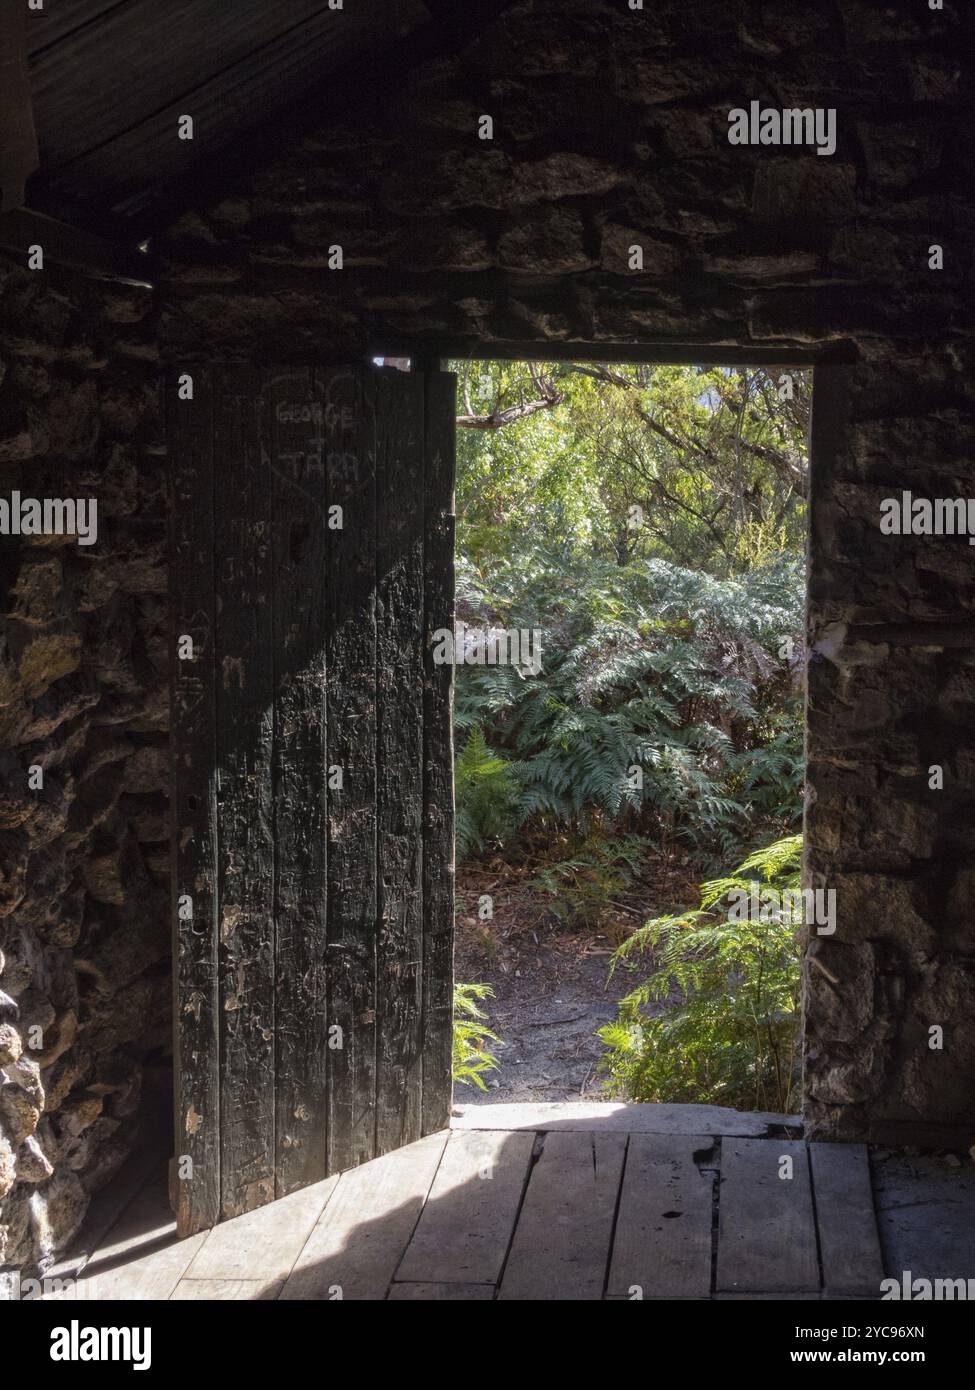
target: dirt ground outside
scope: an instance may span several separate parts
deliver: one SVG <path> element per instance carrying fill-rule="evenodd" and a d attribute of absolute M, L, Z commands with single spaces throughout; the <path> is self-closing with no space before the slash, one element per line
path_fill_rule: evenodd
<path fill-rule="evenodd" d="M 679 902 L 694 903 L 696 877 L 682 860 L 658 860 L 611 913 L 595 925 L 560 921 L 550 896 L 529 885 L 533 870 L 520 871 L 501 860 L 458 867 L 455 976 L 458 981 L 490 984 L 496 995 L 485 1003 L 490 1026 L 505 1045 L 496 1051 L 501 1068 L 485 1075 L 486 1093 L 470 1085 L 454 1084 L 454 1102 L 463 1104 L 614 1099 L 597 1064 L 605 1049 L 596 1031 L 615 1017 L 617 1003 L 650 969 L 649 959 L 639 960 L 630 969 L 620 968 L 609 979 L 612 951 L 633 929 Z M 478 899 L 487 892 L 496 899 L 496 914 L 491 922 L 478 920 Z"/>

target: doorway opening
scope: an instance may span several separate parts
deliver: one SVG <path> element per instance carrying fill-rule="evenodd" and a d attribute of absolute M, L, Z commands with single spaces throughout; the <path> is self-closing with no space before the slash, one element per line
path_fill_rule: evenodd
<path fill-rule="evenodd" d="M 465 359 L 445 363 L 457 375 L 456 620 L 454 633 L 457 904 L 456 975 L 461 1058 L 455 1057 L 455 1100 L 467 1103 L 601 1098 L 725 1104 L 743 1110 L 795 1111 L 799 1105 L 801 862 L 804 759 L 806 544 L 812 369 L 800 366 Z"/>

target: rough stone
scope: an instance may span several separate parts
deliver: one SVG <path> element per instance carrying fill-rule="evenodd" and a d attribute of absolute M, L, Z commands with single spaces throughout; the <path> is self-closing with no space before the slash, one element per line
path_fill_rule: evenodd
<path fill-rule="evenodd" d="M 498 244 L 498 263 L 512 270 L 523 270 L 537 275 L 541 271 L 552 273 L 569 273 L 590 268 L 595 263 L 584 247 L 585 229 L 581 216 L 573 208 L 551 207 L 537 214 L 521 217 L 501 237 Z"/>
<path fill-rule="evenodd" d="M 115 897 L 126 888 L 110 878 L 113 861 L 126 874 L 123 846 L 135 842 L 125 816 L 117 810 L 126 759 L 133 753 L 128 727 L 147 724 L 156 738 L 166 727 L 165 651 L 159 661 L 160 617 L 146 605 L 165 592 L 165 491 L 159 463 L 145 464 L 142 450 L 159 446 L 154 308 L 148 291 L 67 278 L 62 289 L 5 262 L 0 283 L 0 357 L 10 368 L 0 374 L 0 452 L 22 471 L 7 484 L 36 495 L 62 495 L 70 469 L 70 495 L 96 495 L 99 502 L 99 542 L 80 548 L 69 538 L 3 538 L 4 620 L 0 634 L 0 992 L 14 1007 L 0 1009 L 0 1263 L 28 1269 L 49 1258 L 69 1240 L 98 1181 L 128 1153 L 137 1116 L 141 1031 L 155 1030 L 151 1046 L 159 1047 L 156 1018 L 137 1024 L 130 1009 L 120 1010 L 125 1038 L 112 1030 L 110 1009 L 100 1005 L 89 1029 L 90 999 L 78 1000 L 76 945 L 88 920 L 86 949 L 97 949 L 96 899 L 85 893 L 81 866 L 95 863 L 94 887 Z M 141 790 L 131 816 L 164 825 L 166 805 L 165 751 L 147 749 L 133 778 Z M 146 910 L 165 916 L 166 880 L 149 878 L 140 862 L 132 892 Z M 93 1074 L 112 1075 L 114 1065 L 122 1089 L 95 1095 L 77 1091 Z M 121 633 L 129 654 L 97 658 L 104 632 Z M 118 1117 L 100 1117 L 106 1095 L 129 1097 Z M 27 790 L 27 766 L 44 767 L 44 789 Z M 132 677 L 132 647 L 138 649 L 143 681 Z M 152 1000 L 155 983 L 136 997 Z"/>
<path fill-rule="evenodd" d="M 44 693 L 51 684 L 79 668 L 81 661 L 81 638 L 75 633 L 40 635 L 28 643 L 20 657 L 19 674 L 29 698 L 34 698 Z"/>
<path fill-rule="evenodd" d="M 19 1181 L 32 1184 L 43 1183 L 53 1175 L 54 1171 L 53 1165 L 34 1136 L 30 1136 L 22 1144 L 17 1163 L 17 1175 Z"/>
<path fill-rule="evenodd" d="M 4 1023 L 0 1025 L 0 1067 L 5 1067 L 17 1061 L 22 1054 L 22 1042 L 19 1032 L 12 1024 Z"/>
<path fill-rule="evenodd" d="M 610 272 L 631 274 L 635 273 L 630 264 L 632 246 L 638 246 L 643 252 L 643 273 L 653 276 L 669 275 L 677 268 L 681 259 L 681 250 L 668 243 L 647 236 L 632 228 L 614 223 L 608 223 L 601 230 L 601 266 Z"/>
<path fill-rule="evenodd" d="M 851 214 L 854 206 L 856 171 L 853 165 L 827 161 L 779 157 L 764 161 L 756 167 L 752 207 L 759 223 L 800 223 L 810 227 L 841 222 Z"/>

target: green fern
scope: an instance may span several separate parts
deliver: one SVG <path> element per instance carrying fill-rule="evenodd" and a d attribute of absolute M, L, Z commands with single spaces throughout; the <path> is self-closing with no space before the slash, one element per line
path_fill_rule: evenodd
<path fill-rule="evenodd" d="M 617 1019 L 598 1033 L 608 1049 L 600 1065 L 609 1073 L 609 1085 L 634 1100 L 725 1104 L 737 1108 L 788 1111 L 798 1081 L 799 951 L 795 929 L 789 922 L 774 920 L 730 920 L 721 907 L 732 891 L 751 891 L 756 880 L 780 891 L 799 887 L 802 839 L 795 834 L 750 854 L 731 875 L 702 884 L 700 908 L 654 919 L 632 935 L 615 953 L 610 971 L 633 964 L 634 956 L 651 953 L 655 970 L 619 1003 Z"/>
<path fill-rule="evenodd" d="M 596 834 L 582 844 L 573 856 L 545 867 L 527 886 L 551 895 L 551 911 L 560 921 L 573 928 L 597 925 L 619 896 L 631 885 L 639 870 L 647 847 L 647 840 L 634 836 L 610 840 Z"/>
<path fill-rule="evenodd" d="M 707 862 L 794 826 L 802 803 L 802 715 L 789 669 L 776 656 L 783 633 L 801 629 L 802 570 L 796 557 L 785 557 L 739 578 L 720 579 L 656 559 L 630 568 L 534 549 L 497 559 L 492 574 L 459 562 L 465 621 L 532 628 L 545 613 L 542 673 L 528 680 L 510 668 L 458 668 L 456 726 L 469 731 L 457 768 L 458 846 L 462 858 L 493 841 L 499 845 L 527 820 L 543 831 L 558 827 L 586 837 L 597 823 L 609 833 L 637 833 L 667 844 L 676 840 Z"/>
<path fill-rule="evenodd" d="M 455 984 L 453 998 L 452 1078 L 456 1082 L 486 1090 L 483 1074 L 499 1068 L 499 1061 L 484 1045 L 489 1042 L 501 1046 L 501 1040 L 485 1024 L 486 1015 L 477 1002 L 494 996 L 494 990 L 487 984 Z"/>
<path fill-rule="evenodd" d="M 461 859 L 484 847 L 490 840 L 501 840 L 520 823 L 521 794 L 514 770 L 508 761 L 488 748 L 479 726 L 472 725 L 467 739 L 455 762 L 455 831 L 458 854 Z"/>

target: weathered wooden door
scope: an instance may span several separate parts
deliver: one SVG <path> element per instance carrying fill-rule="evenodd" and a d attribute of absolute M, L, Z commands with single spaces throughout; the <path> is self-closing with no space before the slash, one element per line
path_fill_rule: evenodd
<path fill-rule="evenodd" d="M 212 1225 L 445 1126 L 449 1115 L 452 987 L 453 817 L 451 754 L 451 667 L 432 663 L 431 633 L 453 624 L 453 376 L 367 368 L 321 370 L 194 367 L 169 385 L 168 419 L 172 469 L 172 691 L 176 1137 L 172 1189 L 181 1234 Z"/>

